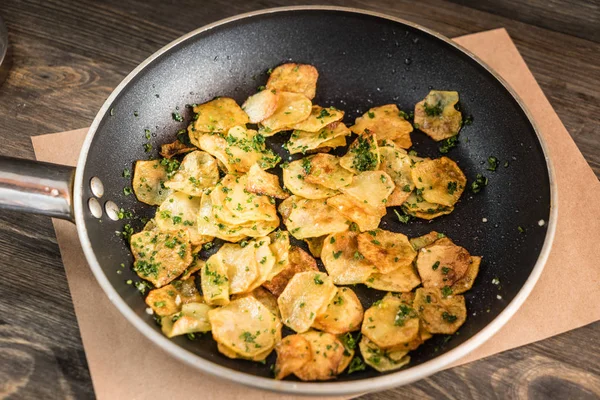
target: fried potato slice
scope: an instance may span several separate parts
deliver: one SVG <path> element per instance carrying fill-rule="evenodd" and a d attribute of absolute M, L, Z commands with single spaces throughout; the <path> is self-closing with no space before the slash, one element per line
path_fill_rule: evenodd
<path fill-rule="evenodd" d="M 415 297 L 413 305 L 423 323 L 426 330 L 433 334 L 454 334 L 465 321 L 467 312 L 464 297 L 461 295 L 453 295 L 444 297 L 440 289 L 434 288 L 418 288 L 415 293 Z"/>
<path fill-rule="evenodd" d="M 352 183 L 353 174 L 339 165 L 339 160 L 336 156 L 328 154 L 321 153 L 306 158 L 307 162 L 302 161 L 303 163 L 306 174 L 304 180 L 309 183 L 322 186 L 330 189 L 337 190 Z"/>
<path fill-rule="evenodd" d="M 360 135 L 367 131 L 376 134 L 378 140 L 392 140 L 399 148 L 408 149 L 413 145 L 409 134 L 414 130 L 412 124 L 401 116 L 398 107 L 394 104 L 389 104 L 372 108 L 366 113 L 359 117 L 355 121 L 355 125 L 350 128 L 352 132 Z"/>
<path fill-rule="evenodd" d="M 134 257 L 134 270 L 139 277 L 149 281 L 158 288 L 162 287 L 170 282 L 180 275 L 192 261 L 191 248 L 188 233 L 184 230 L 177 230 L 161 231 L 155 230 L 153 231 L 142 231 L 131 236 L 130 245 L 132 254 Z"/>
<path fill-rule="evenodd" d="M 349 288 L 344 287 L 337 289 L 337 293 L 328 304 L 324 312 L 320 313 L 315 320 L 312 327 L 316 329 L 337 335 L 342 334 L 360 329 L 361 323 L 363 319 L 364 311 L 361 303 L 353 290 Z"/>
<path fill-rule="evenodd" d="M 247 175 L 246 191 L 261 195 L 265 195 L 281 199 L 289 198 L 289 194 L 282 189 L 279 183 L 279 179 L 276 175 L 268 173 L 259 167 L 258 164 L 254 164 L 250 169 Z"/>
<path fill-rule="evenodd" d="M 379 149 L 381 160 L 380 169 L 388 174 L 392 179 L 395 185 L 395 188 L 388 198 L 386 204 L 387 207 L 396 206 L 403 204 L 415 187 L 411 174 L 413 161 L 404 150 L 386 145 L 387 146 L 380 146 Z"/>
<path fill-rule="evenodd" d="M 302 94 L 282 91 L 277 91 L 278 103 L 275 112 L 269 117 L 260 122 L 259 131 L 263 136 L 271 136 L 280 131 L 292 129 L 292 126 L 308 118 L 311 113 L 312 103 L 306 96 Z"/>
<path fill-rule="evenodd" d="M 408 239 L 416 252 L 423 248 L 432 244 L 439 239 L 446 237 L 444 234 L 439 233 L 435 231 L 431 231 L 431 232 L 425 235 L 419 237 Z"/>
<path fill-rule="evenodd" d="M 306 64 L 286 63 L 275 68 L 271 73 L 266 85 L 267 89 L 273 89 L 279 92 L 290 92 L 302 94 L 311 100 L 315 97 L 316 91 L 316 85 L 318 77 L 318 71 L 314 66 Z"/>
<path fill-rule="evenodd" d="M 402 266 L 388 273 L 380 273 L 378 272 L 373 274 L 365 281 L 365 285 L 370 288 L 384 291 L 399 292 L 405 293 L 410 291 L 421 284 L 421 280 L 414 267 L 411 263 L 407 265 Z"/>
<path fill-rule="evenodd" d="M 330 151 L 334 148 L 339 147 L 346 146 L 346 140 L 345 136 L 339 136 L 334 138 L 333 138 L 321 143 L 317 148 L 312 151 L 313 152 L 326 152 Z"/>
<path fill-rule="evenodd" d="M 332 233 L 344 231 L 348 229 L 348 223 L 344 216 L 328 205 L 326 201 L 322 200 L 296 199 L 296 208 L 292 207 L 290 214 L 284 221 L 288 231 L 297 239 L 303 239 L 309 237 L 320 237 Z"/>
<path fill-rule="evenodd" d="M 377 208 L 369 206 L 368 204 L 360 203 L 355 199 L 345 194 L 341 194 L 327 199 L 327 204 L 333 208 L 350 221 L 358 225 L 360 231 L 364 231 L 376 229 L 379 225 L 382 217 L 385 215 L 385 207 L 383 206 Z"/>
<path fill-rule="evenodd" d="M 189 146 L 183 143 L 179 140 L 172 141 L 174 142 L 161 145 L 161 149 L 159 153 L 162 156 L 169 159 L 175 156 L 175 155 L 188 153 L 197 149 L 193 146 Z"/>
<path fill-rule="evenodd" d="M 199 232 L 197 222 L 197 217 L 200 207 L 201 197 L 193 197 L 181 192 L 175 192 L 166 198 L 156 211 L 155 222 L 158 228 L 163 231 L 183 229 L 188 233 L 190 241 L 192 245 L 200 245 L 214 240 L 212 236 L 204 235 Z"/>
<path fill-rule="evenodd" d="M 380 164 L 380 157 L 377 142 L 377 135 L 370 133 L 364 133 L 359 135 L 355 141 L 350 145 L 347 152 L 340 160 L 340 165 L 344 168 L 356 174 L 367 171 L 373 171 L 378 169 Z"/>
<path fill-rule="evenodd" d="M 454 207 L 447 207 L 440 204 L 431 203 L 424 200 L 418 190 L 414 190 L 409 196 L 402 205 L 402 209 L 406 214 L 423 219 L 430 220 L 440 216 L 450 214 L 454 209 Z"/>
<path fill-rule="evenodd" d="M 274 265 L 266 279 L 266 281 L 270 281 L 282 271 L 289 266 L 289 261 L 290 243 L 289 236 L 289 232 L 279 230 L 268 235 L 271 241 L 269 247 L 274 257 Z"/>
<path fill-rule="evenodd" d="M 213 339 L 219 343 L 245 358 L 252 358 L 256 360 L 258 355 L 264 355 L 264 359 L 272 350 L 281 336 L 281 321 L 266 307 L 253 296 L 244 296 L 233 301 L 225 306 L 213 309 L 208 314 L 212 327 Z"/>
<path fill-rule="evenodd" d="M 459 100 L 459 94 L 455 91 L 441 91 L 431 90 L 424 100 L 415 104 L 414 117 L 415 126 L 436 141 L 440 141 L 448 138 L 457 135 L 462 125 L 462 114 L 455 107 Z"/>
<path fill-rule="evenodd" d="M 461 294 L 471 289 L 474 282 L 478 274 L 480 266 L 481 261 L 481 257 L 477 256 L 471 256 L 471 262 L 464 276 L 455 282 L 451 287 L 453 294 Z"/>
<path fill-rule="evenodd" d="M 458 201 L 464 190 L 466 185 L 466 178 L 464 174 L 455 162 L 445 156 L 440 158 L 432 160 L 425 160 L 415 165 L 412 169 L 411 173 L 417 189 L 421 190 L 422 196 L 427 202 L 439 204 L 449 207 L 453 206 Z"/>
<path fill-rule="evenodd" d="M 234 126 L 246 125 L 249 121 L 248 116 L 236 102 L 234 99 L 226 97 L 220 97 L 211 101 L 196 106 L 192 109 L 197 116 L 193 122 L 192 126 L 195 131 L 206 133 L 211 132 L 220 133 L 224 133 Z"/>
<path fill-rule="evenodd" d="M 351 183 L 347 186 L 340 188 L 341 192 L 355 199 L 360 204 L 368 205 L 376 209 L 382 209 L 384 214 L 387 199 L 394 190 L 395 186 L 391 177 L 383 171 L 366 171 L 354 176 Z"/>
<path fill-rule="evenodd" d="M 278 299 L 278 303 L 282 318 L 282 322 L 287 326 L 299 333 L 306 332 L 313 324 L 318 312 L 328 304 L 335 295 L 337 290 L 331 278 L 324 273 L 315 271 L 306 271 L 297 273 L 292 277 Z"/>
<path fill-rule="evenodd" d="M 296 274 L 301 272 L 312 271 L 318 272 L 319 271 L 315 260 L 310 255 L 300 248 L 292 245 L 289 249 L 288 258 L 288 263 L 285 268 L 281 271 L 269 281 L 263 283 L 264 287 L 276 296 L 280 296 L 286 287 L 291 278 Z"/>
<path fill-rule="evenodd" d="M 313 105 L 309 116 L 304 120 L 292 126 L 292 129 L 308 132 L 317 132 L 329 125 L 329 124 L 343 120 L 344 112 L 333 107 L 324 108 L 317 105 Z"/>
<path fill-rule="evenodd" d="M 377 229 L 369 232 L 359 234 L 357 238 L 359 252 L 383 274 L 387 274 L 399 268 L 411 265 L 417 254 L 410 243 L 407 236 L 400 233 L 396 233 L 384 230 Z"/>
<path fill-rule="evenodd" d="M 409 343 L 415 339 L 419 333 L 419 319 L 417 313 L 410 304 L 399 297 L 390 293 L 367 309 L 364 314 L 364 318 L 361 331 L 363 335 L 373 342 L 382 349 L 389 349 L 404 345 Z"/>
<path fill-rule="evenodd" d="M 237 294 L 247 292 L 252 284 L 259 277 L 258 268 L 256 257 L 255 241 L 251 241 L 243 247 L 239 244 L 225 243 L 218 251 L 221 261 L 227 269 L 227 276 L 229 284 L 229 294 Z"/>
<path fill-rule="evenodd" d="M 186 269 L 180 277 L 179 280 L 183 281 L 188 279 L 189 278 L 195 273 L 201 270 L 204 266 L 204 261 L 197 258 L 196 259 L 197 253 L 201 250 L 194 248 L 192 248 L 192 256 L 194 257 L 192 263 Z"/>
<path fill-rule="evenodd" d="M 446 238 L 442 238 L 430 245 L 419 250 L 416 262 L 416 265 L 424 287 L 427 288 L 441 288 L 447 286 L 451 286 L 465 275 L 471 263 L 471 257 L 468 251 L 462 247 L 455 244 Z"/>
<path fill-rule="evenodd" d="M 409 351 L 398 351 L 388 352 L 379 348 L 376 344 L 371 341 L 364 335 L 359 343 L 360 350 L 366 364 L 380 372 L 385 372 L 395 370 L 407 365 L 410 361 L 410 357 L 407 355 Z"/>
<path fill-rule="evenodd" d="M 168 181 L 167 172 L 164 166 L 157 160 L 146 161 L 138 160 L 135 164 L 132 187 L 137 199 L 141 202 L 151 205 L 160 205 L 173 191 L 163 187 L 164 182 Z"/>
<path fill-rule="evenodd" d="M 265 237 L 254 240 L 254 243 L 249 243 L 256 248 L 256 260 L 258 267 L 258 278 L 251 284 L 250 291 L 258 288 L 267 281 L 275 265 L 276 259 L 270 247 L 271 241 L 269 237 Z"/>
<path fill-rule="evenodd" d="M 193 151 L 184 157 L 177 172 L 163 185 L 167 188 L 187 194 L 191 196 L 201 196 L 205 189 L 215 186 L 219 179 L 219 173 L 216 161 L 210 154 L 202 151 Z"/>
<path fill-rule="evenodd" d="M 201 332 L 207 332 L 211 330 L 211 324 L 208 318 L 208 314 L 212 307 L 203 303 L 192 302 L 183 305 L 180 312 L 170 315 L 161 317 L 161 328 L 164 335 L 170 338 L 180 335 Z"/>
<path fill-rule="evenodd" d="M 313 257 L 320 258 L 324 242 L 326 236 L 320 236 L 322 237 L 306 238 L 304 240 L 308 246 L 309 250 Z"/>
<path fill-rule="evenodd" d="M 309 151 L 326 147 L 334 147 L 343 146 L 346 144 L 345 137 L 350 135 L 351 131 L 347 128 L 345 124 L 341 122 L 333 122 L 316 132 L 309 132 L 295 129 L 287 143 L 287 148 L 290 154 L 305 153 Z"/>
<path fill-rule="evenodd" d="M 202 297 L 196 288 L 195 281 L 195 277 L 190 277 L 184 280 L 174 280 L 171 283 L 160 288 L 151 290 L 146 297 L 145 302 L 153 311 L 155 315 L 162 316 L 171 315 L 181 311 L 181 306 L 188 303 L 199 303 L 203 301 Z"/>
<path fill-rule="evenodd" d="M 229 291 L 228 266 L 222 261 L 222 254 L 216 253 L 208 258 L 203 269 L 200 271 L 201 287 L 205 302 L 210 305 L 225 305 L 229 303 Z"/>
<path fill-rule="evenodd" d="M 310 331 L 301 334 L 310 344 L 311 355 L 310 360 L 293 372 L 302 381 L 327 380 L 334 379 L 338 372 L 341 364 L 345 362 L 344 355 L 344 346 L 336 336 L 325 332 Z"/>
<path fill-rule="evenodd" d="M 300 334 L 287 335 L 281 342 L 276 345 L 275 350 L 277 354 L 277 358 L 274 369 L 275 379 L 281 380 L 303 367 L 312 357 L 310 342 Z"/>
<path fill-rule="evenodd" d="M 291 161 L 283 170 L 283 178 L 284 186 L 292 193 L 307 199 L 322 199 L 336 195 L 338 192 L 336 191 L 317 184 L 311 184 L 305 180 L 306 171 L 303 165 L 308 165 L 306 159 Z"/>
<path fill-rule="evenodd" d="M 260 122 L 273 115 L 277 107 L 278 102 L 278 98 L 277 94 L 270 90 L 262 90 L 249 97 L 243 104 L 241 108 L 245 111 L 249 118 L 249 122 L 255 124 Z"/>
<path fill-rule="evenodd" d="M 327 236 L 324 241 L 321 257 L 323 264 L 336 285 L 344 285 L 364 283 L 371 274 L 378 271 L 374 265 L 367 261 L 358 250 L 357 237 L 357 232 L 346 231 Z"/>

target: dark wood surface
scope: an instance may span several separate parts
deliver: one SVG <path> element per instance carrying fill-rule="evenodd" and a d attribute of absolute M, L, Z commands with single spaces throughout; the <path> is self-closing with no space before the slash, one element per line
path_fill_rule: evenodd
<path fill-rule="evenodd" d="M 14 63 L 9 78 L 0 89 L 0 154 L 33 158 L 30 136 L 88 126 L 105 99 L 122 78 L 151 53 L 182 34 L 210 22 L 242 12 L 281 5 L 316 3 L 312 1 L 247 0 L 243 2 L 215 1 L 115 0 L 93 1 L 41 0 L 0 0 L 0 14 L 7 22 Z M 565 1 L 553 0 L 465 0 L 441 1 L 348 0 L 328 3 L 375 10 L 414 21 L 451 37 L 501 27 L 507 29 L 552 104 L 596 174 L 600 176 L 600 2 L 596 0 Z M 0 215 L 0 398 L 14 392 L 13 398 L 93 398 L 94 394 L 66 280 L 50 219 L 2 211 Z M 406 398 L 529 398 L 580 399 L 600 397 L 600 322 L 555 337 L 447 371 L 403 388 L 364 396 L 371 400 Z M 597 299 L 590 299 L 592 306 L 597 306 Z"/>

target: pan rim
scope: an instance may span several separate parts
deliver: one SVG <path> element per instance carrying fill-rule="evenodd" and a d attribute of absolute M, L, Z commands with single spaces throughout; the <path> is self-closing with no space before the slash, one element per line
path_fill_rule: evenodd
<path fill-rule="evenodd" d="M 90 127 L 82 147 L 77 166 L 74 184 L 74 208 L 75 220 L 79 238 L 88 263 L 96 279 L 112 303 L 131 324 L 148 339 L 174 357 L 193 367 L 216 377 L 258 388 L 272 391 L 306 395 L 345 395 L 379 391 L 411 383 L 440 371 L 467 355 L 485 342 L 501 329 L 516 312 L 528 297 L 539 278 L 547 261 L 555 236 L 558 212 L 558 196 L 553 165 L 550 158 L 548 148 L 531 113 L 511 86 L 490 67 L 470 51 L 443 35 L 410 21 L 377 12 L 348 7 L 326 6 L 291 6 L 258 10 L 226 18 L 201 27 L 182 36 L 166 45 L 147 58 L 125 77 L 103 104 Z M 257 16 L 291 11 L 334 11 L 367 15 L 393 21 L 414 28 L 445 42 L 466 55 L 485 69 L 508 91 L 527 117 L 535 132 L 545 158 L 550 188 L 550 211 L 547 230 L 543 245 L 535 264 L 527 280 L 513 299 L 495 319 L 465 342 L 444 354 L 422 364 L 390 374 L 377 377 L 345 382 L 323 382 L 319 383 L 305 382 L 278 381 L 237 371 L 212 362 L 182 348 L 151 327 L 148 323 L 135 313 L 119 295 L 109 281 L 95 255 L 87 232 L 84 219 L 83 180 L 88 153 L 98 127 L 114 100 L 120 93 L 143 69 L 160 56 L 177 45 L 201 33 L 232 22 Z"/>

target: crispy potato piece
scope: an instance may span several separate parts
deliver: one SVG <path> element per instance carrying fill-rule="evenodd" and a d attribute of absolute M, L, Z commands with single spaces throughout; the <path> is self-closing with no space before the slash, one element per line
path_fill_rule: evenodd
<path fill-rule="evenodd" d="M 278 303 L 282 318 L 284 324 L 299 333 L 306 332 L 313 324 L 317 314 L 320 310 L 328 304 L 335 295 L 337 290 L 331 278 L 324 273 L 315 271 L 306 271 L 297 273 L 292 277 L 278 299 Z"/>
<path fill-rule="evenodd" d="M 385 214 L 385 207 L 383 206 L 377 208 L 369 206 L 368 204 L 360 203 L 355 199 L 345 194 L 341 194 L 327 199 L 327 204 L 332 207 L 338 212 L 352 222 L 356 223 L 358 226 L 360 231 L 364 231 L 376 229 L 379 226 L 381 219 Z"/>
<path fill-rule="evenodd" d="M 409 196 L 402 205 L 402 208 L 405 213 L 412 216 L 428 220 L 444 215 L 450 214 L 454 209 L 454 207 L 448 207 L 438 204 L 428 202 L 423 199 L 422 195 L 418 194 L 415 189 Z"/>
<path fill-rule="evenodd" d="M 287 167 L 283 168 L 283 179 L 284 185 L 292 194 L 308 199 L 322 199 L 336 195 L 338 192 L 336 191 L 317 184 L 312 184 L 306 181 L 305 182 L 306 171 L 303 165 L 307 165 L 306 159 L 291 162 Z"/>
<path fill-rule="evenodd" d="M 415 105 L 414 116 L 414 120 L 415 126 L 436 141 L 440 141 L 448 138 L 457 135 L 462 125 L 462 114 L 455 107 L 459 100 L 458 92 L 452 91 L 441 91 L 431 90 L 425 99 Z"/>
<path fill-rule="evenodd" d="M 352 181 L 353 174 L 340 166 L 338 158 L 333 155 L 321 153 L 306 158 L 307 162 L 302 161 L 303 165 L 306 164 L 304 168 L 306 174 L 304 178 L 305 181 L 312 184 L 320 185 L 329 189 L 337 190 L 345 186 L 349 185 Z"/>
<path fill-rule="evenodd" d="M 354 176 L 351 183 L 347 186 L 340 188 L 341 192 L 355 199 L 358 203 L 370 206 L 376 209 L 381 209 L 385 215 L 385 208 L 388 196 L 394 191 L 395 186 L 390 176 L 386 173 L 382 171 L 366 171 Z"/>
<path fill-rule="evenodd" d="M 407 355 L 408 351 L 398 351 L 388 352 L 379 348 L 376 344 L 371 341 L 364 335 L 359 343 L 360 350 L 366 364 L 380 372 L 385 372 L 395 370 L 407 365 L 410 361 L 410 357 Z"/>
<path fill-rule="evenodd" d="M 411 263 L 407 265 L 402 266 L 390 272 L 385 274 L 377 272 L 373 274 L 365 281 L 365 285 L 370 288 L 384 291 L 399 292 L 409 292 L 413 289 L 421 284 L 421 280 L 414 267 Z"/>
<path fill-rule="evenodd" d="M 346 140 L 345 136 L 339 136 L 334 138 L 333 138 L 321 143 L 313 152 L 326 152 L 330 151 L 334 148 L 339 147 L 346 146 Z"/>
<path fill-rule="evenodd" d="M 474 282 L 478 274 L 480 266 L 481 261 L 481 257 L 477 256 L 471 256 L 471 262 L 464 276 L 455 282 L 451 287 L 453 294 L 461 294 L 471 289 Z"/>
<path fill-rule="evenodd" d="M 195 258 L 197 254 L 200 250 L 195 249 L 193 248 L 192 250 L 192 254 L 194 258 L 191 264 L 186 269 L 180 277 L 179 280 L 186 280 L 192 276 L 195 273 L 201 270 L 204 266 L 205 261 Z"/>
<path fill-rule="evenodd" d="M 253 296 L 259 301 L 273 314 L 279 319 L 281 318 L 277 302 L 277 298 L 270 292 L 262 287 L 258 287 L 247 295 Z"/>
<path fill-rule="evenodd" d="M 315 260 L 301 248 L 295 246 L 291 246 L 288 255 L 288 262 L 287 266 L 269 281 L 263 283 L 264 287 L 276 296 L 280 296 L 286 287 L 291 278 L 296 274 L 301 272 L 312 271 L 318 272 L 318 268 Z"/>
<path fill-rule="evenodd" d="M 431 232 L 425 235 L 415 238 L 408 239 L 415 250 L 415 251 L 419 251 L 420 249 L 430 245 L 439 239 L 445 237 L 445 235 L 432 230 Z"/>
<path fill-rule="evenodd" d="M 157 210 L 154 218 L 157 226 L 161 231 L 182 229 L 187 231 L 191 245 L 200 245 L 212 241 L 214 237 L 201 234 L 198 229 L 197 218 L 200 206 L 200 197 L 193 197 L 181 192 L 175 192 L 167 197 L 161 204 Z"/>
<path fill-rule="evenodd" d="M 313 105 L 309 116 L 304 120 L 294 125 L 291 129 L 309 132 L 317 132 L 329 125 L 329 124 L 343 120 L 344 112 L 333 107 L 324 108 L 317 105 Z"/>
<path fill-rule="evenodd" d="M 159 231 L 156 230 L 152 231 L 142 231 L 131 236 L 130 245 L 132 254 L 134 257 L 134 269 L 138 276 L 149 281 L 159 288 L 167 284 L 180 275 L 192 261 L 191 248 L 188 233 L 184 230 L 179 230 Z"/>
<path fill-rule="evenodd" d="M 164 335 L 170 338 L 180 335 L 199 332 L 207 332 L 211 330 L 211 324 L 208 318 L 208 313 L 213 308 L 206 304 L 192 302 L 183 305 L 180 312 L 170 315 L 161 317 L 161 328 Z"/>
<path fill-rule="evenodd" d="M 161 145 L 161 149 L 159 154 L 165 158 L 171 158 L 176 155 L 188 153 L 192 151 L 196 150 L 196 148 L 192 146 L 187 145 L 178 140 L 176 140 L 171 143 Z"/>
<path fill-rule="evenodd" d="M 219 173 L 216 160 L 206 152 L 200 151 L 195 151 L 186 155 L 182 161 L 179 169 L 171 179 L 165 182 L 164 186 L 170 189 L 177 191 L 182 192 L 191 196 L 201 196 L 205 189 L 215 186 L 219 179 Z"/>
<path fill-rule="evenodd" d="M 204 267 L 200 272 L 202 292 L 206 303 L 210 305 L 225 305 L 229 303 L 229 290 L 228 267 L 222 260 L 222 254 L 216 253 L 207 260 Z"/>
<path fill-rule="evenodd" d="M 433 334 L 446 334 L 450 335 L 455 333 L 465 321 L 467 312 L 464 297 L 461 295 L 454 295 L 443 297 L 442 292 L 436 288 L 420 288 L 416 290 L 414 304 L 413 305 L 423 323 L 426 330 Z"/>
<path fill-rule="evenodd" d="M 273 89 L 279 92 L 287 92 L 300 93 L 312 100 L 316 93 L 316 85 L 318 77 L 318 71 L 314 66 L 306 64 L 286 63 L 275 68 L 271 73 L 266 85 L 267 89 Z"/>
<path fill-rule="evenodd" d="M 211 310 L 208 314 L 212 327 L 213 339 L 219 343 L 245 358 L 252 358 L 257 361 L 257 355 L 266 358 L 275 346 L 281 334 L 281 321 L 266 307 L 253 296 L 245 296 L 232 301 L 228 305 Z"/>
<path fill-rule="evenodd" d="M 357 232 L 344 231 L 340 233 L 332 234 L 325 238 L 321 256 L 322 261 L 328 273 L 332 278 L 334 283 L 338 285 L 347 285 L 351 284 L 364 283 L 371 274 L 378 271 L 374 265 L 369 262 L 358 252 L 357 237 Z"/>
<path fill-rule="evenodd" d="M 379 149 L 381 160 L 380 169 L 388 174 L 392 179 L 395 185 L 395 189 L 390 195 L 387 200 L 386 205 L 388 207 L 401 205 L 409 196 L 415 187 L 411 174 L 412 166 L 414 163 L 404 150 L 393 147 L 387 146 L 380 146 Z"/>
<path fill-rule="evenodd" d="M 227 276 L 229 283 L 229 294 L 237 294 L 247 292 L 252 284 L 258 277 L 258 264 L 256 258 L 256 250 L 254 241 L 250 241 L 247 245 L 243 247 L 239 244 L 225 243 L 218 251 L 221 261 L 227 269 Z"/>
<path fill-rule="evenodd" d="M 255 124 L 260 122 L 273 115 L 277 107 L 278 102 L 278 98 L 277 94 L 270 90 L 263 90 L 252 95 L 243 103 L 242 108 L 245 111 L 249 118 L 249 122 Z"/>
<path fill-rule="evenodd" d="M 342 334 L 360 329 L 361 323 L 363 319 L 364 310 L 360 301 L 353 290 L 349 288 L 344 287 L 338 289 L 336 294 L 333 299 L 329 302 L 324 312 L 318 315 L 313 325 L 313 328 L 337 335 Z"/>
<path fill-rule="evenodd" d="M 377 302 L 365 311 L 361 332 L 366 337 L 382 349 L 391 349 L 409 343 L 415 339 L 419 333 L 419 319 L 416 311 L 412 308 L 410 304 L 399 297 L 388 293 L 382 300 Z"/>
<path fill-rule="evenodd" d="M 270 277 L 276 261 L 275 257 L 270 247 L 271 241 L 269 237 L 264 237 L 255 240 L 255 243 L 251 243 L 249 244 L 256 248 L 256 260 L 258 267 L 258 277 L 250 287 L 250 291 L 260 287 Z"/>
<path fill-rule="evenodd" d="M 282 271 L 289 266 L 289 261 L 290 243 L 289 236 L 289 232 L 279 230 L 268 235 L 271 241 L 269 247 L 274 257 L 274 265 L 267 277 L 266 281 L 270 281 Z"/>
<path fill-rule="evenodd" d="M 132 186 L 134 193 L 139 201 L 151 205 L 159 205 L 173 192 L 162 186 L 167 180 L 167 172 L 164 166 L 157 160 L 148 161 L 138 160 L 135 164 Z"/>
<path fill-rule="evenodd" d="M 377 142 L 377 135 L 370 133 L 362 133 L 350 146 L 347 152 L 340 160 L 340 165 L 344 168 L 356 174 L 367 171 L 373 171 L 378 169 L 380 164 L 380 157 Z"/>
<path fill-rule="evenodd" d="M 326 236 L 320 236 L 322 237 L 309 238 L 305 238 L 304 240 L 307 244 L 309 248 L 309 250 L 313 257 L 320 258 L 321 256 L 323 246 Z"/>
<path fill-rule="evenodd" d="M 390 104 L 372 108 L 366 113 L 356 119 L 355 125 L 350 128 L 352 132 L 360 135 L 367 131 L 371 132 L 377 135 L 377 140 L 392 140 L 399 148 L 408 149 L 413 145 L 409 134 L 414 130 L 411 123 L 407 121 L 401 116 L 398 107 L 394 104 Z"/>
<path fill-rule="evenodd" d="M 308 362 L 312 357 L 311 347 L 309 341 L 301 335 L 297 334 L 287 336 L 280 342 L 276 345 L 275 350 L 277 354 L 277 358 L 274 369 L 275 379 L 281 380 L 298 370 Z"/>
<path fill-rule="evenodd" d="M 424 287 L 427 288 L 441 288 L 447 286 L 451 286 L 465 275 L 471 263 L 471 257 L 468 251 L 462 247 L 456 245 L 446 238 L 442 238 L 430 245 L 421 249 L 418 253 L 416 265 Z"/>
<path fill-rule="evenodd" d="M 355 352 L 353 349 L 348 349 L 346 348 L 342 356 L 342 360 L 341 360 L 337 370 L 337 375 L 341 374 L 350 364 L 354 356 Z"/>
<path fill-rule="evenodd" d="M 279 179 L 276 175 L 268 173 L 259 167 L 258 164 L 254 164 L 249 170 L 245 190 L 251 193 L 270 196 L 281 199 L 289 198 L 289 194 L 282 189 L 279 183 Z"/>
<path fill-rule="evenodd" d="M 201 303 L 203 300 L 195 286 L 195 277 L 191 277 L 184 280 L 176 280 L 169 284 L 158 289 L 151 290 L 145 300 L 145 303 L 151 307 L 155 315 L 162 316 L 171 315 L 180 311 L 183 304 L 192 303 Z"/>
<path fill-rule="evenodd" d="M 346 218 L 331 207 L 323 200 L 300 199 L 295 203 L 297 207 L 293 207 L 288 217 L 284 221 L 288 231 L 297 239 L 303 239 L 309 237 L 319 237 L 327 234 L 344 231 L 348 229 L 348 224 Z"/>
<path fill-rule="evenodd" d="M 300 379 L 304 381 L 325 380 L 334 379 L 338 372 L 341 364 L 345 363 L 344 352 L 344 346 L 336 336 L 325 332 L 310 331 L 301 334 L 310 344 L 311 355 L 310 360 L 293 372 Z"/>
<path fill-rule="evenodd" d="M 346 143 L 345 136 L 349 136 L 351 132 L 343 122 L 333 122 L 316 132 L 309 132 L 295 129 L 287 143 L 287 148 L 290 154 L 305 153 L 309 151 L 326 147 L 333 147 L 344 146 Z"/>
<path fill-rule="evenodd" d="M 440 158 L 432 160 L 425 160 L 415 165 L 412 169 L 411 173 L 417 189 L 421 190 L 422 196 L 427 202 L 439 204 L 450 207 L 458 201 L 464 190 L 466 185 L 466 177 L 455 162 L 445 156 Z"/>
<path fill-rule="evenodd" d="M 192 109 L 197 116 L 192 125 L 195 131 L 204 133 L 213 132 L 224 133 L 234 126 L 244 125 L 249 122 L 248 116 L 233 99 L 226 97 L 221 97 L 196 106 Z"/>
<path fill-rule="evenodd" d="M 379 270 L 383 274 L 387 274 L 399 268 L 411 265 L 417 254 L 411 245 L 407 237 L 402 234 L 379 229 L 365 233 L 360 233 L 357 238 L 359 252 Z"/>
<path fill-rule="evenodd" d="M 271 136 L 280 131 L 292 129 L 292 126 L 308 118 L 311 113 L 312 103 L 307 97 L 302 94 L 282 91 L 277 91 L 278 103 L 275 112 L 269 117 L 260 122 L 259 131 L 263 136 Z"/>

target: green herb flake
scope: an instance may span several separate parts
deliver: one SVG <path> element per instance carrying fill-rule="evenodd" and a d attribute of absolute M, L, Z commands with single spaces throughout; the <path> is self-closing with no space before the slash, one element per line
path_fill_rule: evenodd
<path fill-rule="evenodd" d="M 493 156 L 491 156 L 487 158 L 488 166 L 487 170 L 492 171 L 496 171 L 496 170 L 498 166 L 498 162 L 499 162 L 497 158 Z"/>

